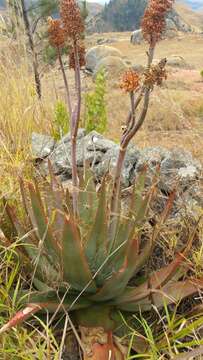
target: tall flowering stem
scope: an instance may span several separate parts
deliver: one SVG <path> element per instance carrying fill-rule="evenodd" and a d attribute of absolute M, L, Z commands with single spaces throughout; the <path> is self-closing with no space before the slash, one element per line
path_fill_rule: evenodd
<path fill-rule="evenodd" d="M 75 82 L 76 96 L 77 100 L 71 115 L 71 155 L 72 171 L 73 193 L 73 208 L 75 217 L 77 217 L 78 210 L 77 201 L 77 193 L 78 181 L 77 168 L 76 147 L 76 143 L 79 124 L 81 108 L 81 83 L 80 68 L 83 64 L 82 59 L 82 54 L 80 42 L 83 33 L 85 29 L 84 22 L 81 15 L 79 7 L 75 1 L 76 0 L 61 0 L 60 12 L 64 31 L 68 40 L 71 45 L 71 51 L 69 59 L 69 63 L 70 67 L 74 69 L 75 73 Z"/>
<path fill-rule="evenodd" d="M 59 61 L 60 67 L 63 77 L 66 93 L 67 103 L 70 115 L 71 117 L 72 109 L 70 94 L 68 82 L 63 63 L 62 59 L 61 50 L 65 45 L 65 33 L 60 20 L 58 19 L 55 20 L 50 17 L 48 18 L 48 22 L 49 28 L 48 26 L 49 40 L 51 45 L 56 49 Z"/>
<path fill-rule="evenodd" d="M 111 224 L 111 234 L 115 235 L 117 227 L 117 216 L 119 204 L 119 198 L 121 182 L 121 175 L 127 149 L 129 143 L 141 127 L 146 117 L 150 99 L 150 95 L 155 85 L 161 85 L 162 81 L 166 76 L 165 69 L 166 59 L 161 60 L 157 66 L 152 66 L 156 44 L 160 39 L 165 29 L 166 23 L 165 18 L 168 11 L 171 10 L 174 0 L 150 0 L 143 17 L 141 25 L 144 39 L 149 43 L 149 48 L 147 54 L 148 58 L 146 70 L 144 74 L 143 82 L 141 86 L 139 86 L 139 82 L 135 83 L 136 75 L 129 72 L 125 74 L 122 80 L 121 87 L 126 91 L 130 93 L 131 103 L 131 111 L 130 111 L 126 121 L 126 126 L 120 142 L 120 148 L 114 177 L 114 181 L 111 204 L 112 221 Z M 136 116 L 136 110 L 142 101 L 142 106 L 138 114 Z"/>

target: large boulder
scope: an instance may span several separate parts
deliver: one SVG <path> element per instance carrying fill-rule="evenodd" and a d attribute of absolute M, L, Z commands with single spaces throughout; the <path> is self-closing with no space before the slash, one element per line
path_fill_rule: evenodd
<path fill-rule="evenodd" d="M 133 33 L 131 35 L 130 41 L 133 45 L 137 44 L 141 44 L 143 40 L 142 30 L 140 29 L 133 31 Z"/>
<path fill-rule="evenodd" d="M 121 183 L 123 188 L 127 188 L 128 187 L 132 184 L 135 177 L 134 172 L 134 168 L 135 168 L 140 157 L 140 152 L 135 146 L 131 145 L 128 149 L 125 159 L 122 171 Z M 96 166 L 95 166 L 94 170 L 96 178 L 99 179 L 103 177 L 107 172 L 113 177 L 115 173 L 116 165 L 119 153 L 119 145 L 115 144 L 112 148 L 107 151 L 103 157 L 101 162 Z"/>
<path fill-rule="evenodd" d="M 171 55 L 171 56 L 167 58 L 167 65 L 171 67 L 175 67 L 185 69 L 191 69 L 191 65 L 188 64 L 185 59 L 181 56 L 175 55 Z"/>
<path fill-rule="evenodd" d="M 199 184 L 202 174 L 202 167 L 200 163 L 192 157 L 192 154 L 182 149 L 177 148 L 170 150 L 160 147 L 152 147 L 143 149 L 139 149 L 132 145 L 130 145 L 127 152 L 123 168 L 121 181 L 123 189 L 127 188 L 133 184 L 143 167 L 147 165 L 148 169 L 146 186 L 150 185 L 155 174 L 159 167 L 159 177 L 158 188 L 160 196 L 157 199 L 154 209 L 163 208 L 164 204 L 162 200 L 167 198 L 168 194 L 177 188 L 177 203 L 180 209 L 183 199 L 191 204 L 195 203 L 203 205 L 203 197 Z M 113 177 L 115 173 L 115 169 L 119 151 L 119 146 L 112 141 L 94 131 L 87 134 L 84 129 L 79 129 L 77 145 L 77 163 L 78 169 L 82 169 L 84 165 L 84 160 L 88 161 L 92 169 L 96 181 L 100 181 L 104 174 L 108 172 Z M 50 154 L 44 153 L 45 160 L 37 165 L 47 173 L 47 158 L 50 160 L 55 174 L 59 176 L 65 182 L 71 180 L 71 139 L 70 134 L 66 134 L 55 146 Z M 35 145 L 36 134 L 32 138 Z M 39 154 L 35 153 L 38 159 Z"/>
<path fill-rule="evenodd" d="M 84 163 L 84 159 L 93 167 L 97 164 L 101 162 L 104 155 L 114 144 L 112 141 L 105 138 L 100 134 L 95 131 L 93 131 L 88 134 L 86 134 L 84 129 L 80 129 L 78 134 L 76 151 L 77 163 L 77 167 L 83 167 Z M 70 133 L 61 139 L 52 153 L 49 157 L 51 163 L 55 174 L 62 176 L 62 179 L 71 179 L 72 172 L 71 169 L 71 140 Z M 45 167 L 46 170 L 46 164 Z"/>
<path fill-rule="evenodd" d="M 99 45 L 100 46 L 96 46 L 89 49 L 86 54 L 86 69 L 91 72 L 93 73 L 95 69 L 98 64 L 103 58 L 111 56 L 112 57 L 122 58 L 122 53 L 117 49 L 111 46 Z"/>
<path fill-rule="evenodd" d="M 115 79 L 117 80 L 123 72 L 127 69 L 127 65 L 126 64 L 120 57 L 112 56 L 107 56 L 99 61 L 94 70 L 93 76 L 96 78 L 97 74 L 103 69 L 107 78 L 110 79 L 114 80 Z"/>
<path fill-rule="evenodd" d="M 174 23 L 177 31 L 186 32 L 190 32 L 192 31 L 192 27 L 189 24 L 185 22 L 181 16 L 174 10 L 173 10 L 168 13 L 167 17 L 170 21 Z"/>

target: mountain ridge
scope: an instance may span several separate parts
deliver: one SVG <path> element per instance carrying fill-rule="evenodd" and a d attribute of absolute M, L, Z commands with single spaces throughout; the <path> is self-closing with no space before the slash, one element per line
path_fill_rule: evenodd
<path fill-rule="evenodd" d="M 140 23 L 144 13 L 146 7 L 148 3 L 148 0 L 110 0 L 110 2 L 104 6 L 103 10 L 98 14 L 94 17 L 89 20 L 87 24 L 87 29 L 89 33 L 95 33 L 112 32 L 133 31 L 140 28 Z M 168 13 L 167 17 L 169 21 L 170 25 L 174 25 L 177 31 L 181 31 L 185 32 L 192 31 L 192 28 L 188 22 L 182 18 L 175 8 Z"/>

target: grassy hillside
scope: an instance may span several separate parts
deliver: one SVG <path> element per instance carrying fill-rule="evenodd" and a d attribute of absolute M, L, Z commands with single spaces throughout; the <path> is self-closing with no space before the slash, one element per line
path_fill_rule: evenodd
<path fill-rule="evenodd" d="M 177 2 L 186 4 L 192 8 L 193 10 L 197 10 L 197 11 L 202 8 L 203 8 L 203 4 L 202 0 L 178 0 Z"/>
<path fill-rule="evenodd" d="M 199 11 L 200 12 L 194 11 L 186 4 L 181 2 L 177 2 L 175 5 L 175 7 L 176 11 L 180 14 L 182 18 L 194 28 L 198 28 L 203 29 L 203 12 Z M 203 3 L 202 4 L 203 6 Z"/>

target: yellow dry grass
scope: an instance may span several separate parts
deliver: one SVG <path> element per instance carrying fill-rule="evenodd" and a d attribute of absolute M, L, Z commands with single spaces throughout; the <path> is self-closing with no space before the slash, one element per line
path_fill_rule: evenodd
<path fill-rule="evenodd" d="M 41 102 L 37 99 L 33 82 L 32 74 L 30 70 L 30 66 L 25 55 L 21 47 L 21 56 L 19 56 L 19 50 L 12 44 L 1 44 L 0 65 L 0 154 L 0 173 L 1 191 L 4 195 L 8 192 L 15 191 L 16 177 L 21 174 L 24 168 L 30 163 L 31 155 L 30 149 L 31 139 L 31 133 L 34 131 L 49 133 L 52 113 L 50 104 L 45 99 Z"/>
<path fill-rule="evenodd" d="M 200 71 L 203 67 L 203 37 L 199 34 L 179 34 L 178 38 L 161 41 L 157 46 L 155 58 L 160 59 L 164 57 L 178 56 L 182 56 L 191 69 L 174 68 L 168 67 L 168 78 L 163 87 L 155 89 L 151 97 L 150 108 L 146 120 L 142 129 L 133 141 L 140 147 L 151 146 L 163 146 L 168 148 L 177 147 L 181 147 L 192 152 L 194 156 L 203 162 L 203 82 L 200 75 Z M 119 140 L 121 133 L 121 126 L 125 121 L 129 106 L 129 97 L 118 88 L 112 87 L 110 83 L 108 87 L 107 103 L 109 124 L 108 129 L 108 136 L 113 139 Z M 98 38 L 117 38 L 111 45 L 121 51 L 125 58 L 133 64 L 146 64 L 146 58 L 147 44 L 135 45 L 129 44 L 130 33 L 112 33 L 110 34 L 94 34 L 87 39 L 88 45 L 94 46 L 97 42 Z"/>

